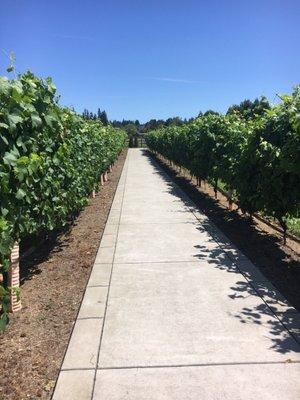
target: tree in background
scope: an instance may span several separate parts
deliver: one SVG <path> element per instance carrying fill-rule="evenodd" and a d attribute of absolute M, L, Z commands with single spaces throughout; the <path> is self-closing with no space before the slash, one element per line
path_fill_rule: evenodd
<path fill-rule="evenodd" d="M 97 113 L 90 112 L 86 109 L 85 108 L 82 114 L 82 117 L 87 120 L 100 120 L 104 126 L 107 126 L 109 123 L 106 111 L 101 111 L 99 107 Z"/>
<path fill-rule="evenodd" d="M 246 119 L 249 119 L 254 118 L 257 116 L 262 116 L 265 112 L 271 108 L 269 103 L 266 97 L 262 95 L 259 99 L 257 98 L 253 101 L 247 99 L 243 101 L 238 105 L 233 105 L 229 107 L 226 114 L 229 115 L 234 114 L 238 114 L 242 117 Z"/>
<path fill-rule="evenodd" d="M 220 113 L 210 109 L 208 110 L 205 112 L 204 112 L 203 116 L 213 115 L 217 115 L 217 116 L 221 115 Z"/>
<path fill-rule="evenodd" d="M 107 126 L 109 121 L 108 120 L 107 114 L 105 110 L 101 111 L 99 107 L 97 113 L 97 117 L 103 124 L 103 125 Z"/>
<path fill-rule="evenodd" d="M 137 127 L 134 123 L 130 123 L 130 124 L 125 125 L 123 129 L 127 132 L 128 137 L 129 141 L 129 146 L 132 147 L 136 147 L 137 145 L 137 140 L 135 136 L 136 136 L 137 132 Z"/>
<path fill-rule="evenodd" d="M 131 123 L 131 124 L 126 125 L 124 128 L 127 133 L 128 136 L 130 137 L 136 135 L 137 131 L 137 129 L 136 125 Z"/>
<path fill-rule="evenodd" d="M 174 126 L 179 126 L 183 124 L 183 122 L 181 118 L 177 116 L 178 117 L 169 118 L 166 120 L 165 125 L 167 126 L 176 125 Z"/>

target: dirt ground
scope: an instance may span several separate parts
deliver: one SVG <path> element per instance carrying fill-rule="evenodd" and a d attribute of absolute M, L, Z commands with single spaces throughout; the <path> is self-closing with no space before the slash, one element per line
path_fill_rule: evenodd
<path fill-rule="evenodd" d="M 229 211 L 227 198 L 219 192 L 217 201 L 214 197 L 214 192 L 212 187 L 207 184 L 202 184 L 201 188 L 196 187 L 196 181 L 191 179 L 189 174 L 181 174 L 167 163 L 156 157 L 150 153 L 160 165 L 189 196 L 194 202 L 200 210 L 204 212 L 214 223 L 261 271 L 286 298 L 292 305 L 300 311 L 300 244 L 294 240 L 287 239 L 287 245 L 283 245 L 283 240 L 279 233 L 267 225 L 256 219 L 251 221 L 240 213 L 235 205 L 233 211 Z"/>
<path fill-rule="evenodd" d="M 60 232 L 53 234 L 33 253 L 22 260 L 21 265 L 22 276 L 21 280 L 22 310 L 11 317 L 7 330 L 0 334 L 0 400 L 50 399 L 68 342 L 71 331 L 80 305 L 83 294 L 97 251 L 126 156 L 126 150 L 120 156 L 109 176 L 109 181 L 102 187 L 95 199 L 90 199 L 89 203 L 82 211 L 72 225 Z"/>

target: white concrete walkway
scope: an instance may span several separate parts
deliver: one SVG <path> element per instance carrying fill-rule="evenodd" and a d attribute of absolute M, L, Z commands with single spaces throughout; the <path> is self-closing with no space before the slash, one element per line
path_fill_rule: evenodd
<path fill-rule="evenodd" d="M 62 367 L 53 399 L 60 400 L 235 400 L 296 400 L 300 398 L 300 316 L 253 265 L 249 260 L 234 247 L 223 234 L 219 232 L 207 218 L 195 210 L 193 204 L 182 192 L 141 149 L 131 149 L 128 155 L 95 263 Z"/>

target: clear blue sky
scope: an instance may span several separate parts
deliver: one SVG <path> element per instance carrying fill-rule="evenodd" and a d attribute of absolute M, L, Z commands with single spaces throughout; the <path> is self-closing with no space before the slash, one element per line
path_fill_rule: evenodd
<path fill-rule="evenodd" d="M 271 101 L 275 101 L 275 93 L 290 92 L 293 85 L 300 83 L 300 0 L 294 0 L 217 0 L 84 0 L 0 0 L 0 74 L 4 75 L 8 62 L 2 51 L 15 51 L 17 71 L 23 72 L 28 69 L 41 76 L 52 76 L 61 96 L 61 103 L 70 106 L 81 112 L 85 107 L 94 112 L 99 107 L 106 110 L 110 119 L 138 119 L 145 121 L 151 118 L 166 118 L 172 116 L 190 117 L 211 108 L 223 112 L 233 103 L 265 94 Z"/>

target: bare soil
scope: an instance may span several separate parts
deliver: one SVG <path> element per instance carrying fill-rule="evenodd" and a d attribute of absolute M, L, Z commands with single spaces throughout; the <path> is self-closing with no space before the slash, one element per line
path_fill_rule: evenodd
<path fill-rule="evenodd" d="M 21 311 L 11 316 L 10 322 L 6 331 L 0 334 L 0 400 L 50 399 L 60 368 L 72 329 L 104 229 L 109 212 L 126 156 L 126 150 L 120 156 L 109 176 L 109 181 L 100 189 L 95 198 L 91 199 L 72 224 L 60 232 L 54 232 L 29 256 L 21 260 L 21 290 L 23 307 Z"/>
<path fill-rule="evenodd" d="M 300 243 L 287 238 L 287 245 L 283 244 L 282 238 L 278 232 L 271 227 L 257 219 L 251 220 L 243 215 L 234 204 L 232 212 L 228 208 L 228 202 L 226 197 L 219 193 L 216 200 L 213 188 L 209 184 L 205 183 L 200 187 L 196 187 L 196 180 L 191 178 L 187 171 L 181 173 L 167 162 L 149 153 L 163 169 L 194 202 L 199 209 L 210 218 L 215 225 L 246 255 L 286 298 L 294 307 L 300 311 Z"/>

